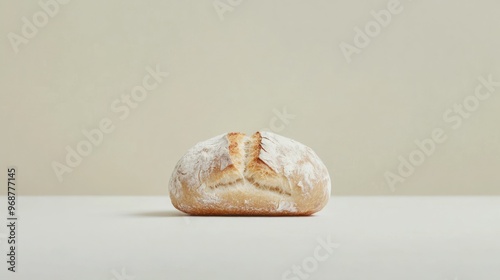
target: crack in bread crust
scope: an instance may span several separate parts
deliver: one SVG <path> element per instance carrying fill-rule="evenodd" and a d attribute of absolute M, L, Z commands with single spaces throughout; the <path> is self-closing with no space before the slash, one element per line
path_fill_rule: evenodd
<path fill-rule="evenodd" d="M 264 185 L 262 185 L 257 182 L 256 182 L 250 178 L 246 180 L 256 187 L 260 189 L 275 192 L 284 195 L 291 196 L 291 192 L 288 192 L 282 189 L 282 188 L 270 186 Z"/>
<path fill-rule="evenodd" d="M 226 183 L 222 183 L 213 185 L 209 185 L 208 187 L 213 190 L 217 189 L 222 188 L 230 187 L 236 184 L 241 184 L 245 182 L 246 181 L 253 185 L 255 187 L 262 190 L 269 191 L 281 194 L 282 195 L 291 196 L 291 193 L 284 190 L 282 188 L 264 185 L 262 185 L 257 182 L 256 182 L 250 178 L 250 179 L 244 178 L 246 179 L 240 179 L 230 182 Z"/>
<path fill-rule="evenodd" d="M 234 181 L 226 183 L 221 183 L 213 185 L 209 185 L 208 187 L 212 189 L 215 189 L 223 187 L 228 187 L 235 184 L 242 183 L 244 180 L 240 178 L 241 179 L 238 179 Z"/>
<path fill-rule="evenodd" d="M 282 195 L 291 196 L 291 189 L 289 185 L 285 186 L 283 182 L 287 182 L 286 178 L 279 174 L 260 158 L 261 151 L 267 152 L 262 145 L 262 138 L 261 133 L 257 132 L 251 136 L 248 137 L 243 134 L 235 133 L 230 133 L 227 135 L 229 142 L 228 148 L 230 151 L 233 164 L 226 167 L 226 169 L 235 168 L 241 172 L 241 178 L 229 182 L 209 184 L 208 187 L 213 190 L 220 188 L 230 187 L 236 184 L 241 184 L 247 182 L 254 186 L 255 188 L 266 191 L 270 191 Z M 271 180 L 271 184 L 262 181 Z"/>

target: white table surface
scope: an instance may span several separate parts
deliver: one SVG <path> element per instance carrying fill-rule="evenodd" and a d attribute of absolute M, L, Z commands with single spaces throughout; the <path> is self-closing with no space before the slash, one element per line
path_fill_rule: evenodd
<path fill-rule="evenodd" d="M 0 279 L 66 279 L 105 280 L 190 279 L 342 279 L 466 280 L 500 279 L 500 197 L 334 197 L 323 211 L 311 217 L 191 217 L 174 210 L 168 197 L 22 197 L 18 199 L 18 273 L 7 272 L 5 263 L 1 266 Z M 6 260 L 6 227 L 0 228 L 1 251 Z M 330 253 L 320 245 L 320 240 L 327 242 L 329 237 L 336 244 Z M 6 196 L 0 198 L 2 219 L 6 222 Z M 291 270 L 294 264 L 303 272 L 294 274 Z"/>

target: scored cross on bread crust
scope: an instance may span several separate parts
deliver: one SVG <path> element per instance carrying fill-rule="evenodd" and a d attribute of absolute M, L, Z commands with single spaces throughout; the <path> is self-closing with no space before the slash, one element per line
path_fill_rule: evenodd
<path fill-rule="evenodd" d="M 246 161 L 245 159 L 246 168 L 244 173 L 245 179 L 252 183 L 255 187 L 284 194 L 290 196 L 291 194 L 291 188 L 287 178 L 283 175 L 278 173 L 266 164 L 260 157 L 261 151 L 266 152 L 262 145 L 262 136 L 260 132 L 256 132 L 247 143 L 246 148 Z"/>
<path fill-rule="evenodd" d="M 279 174 L 273 170 L 264 162 L 258 157 L 262 148 L 261 143 L 262 137 L 259 131 L 249 138 L 244 133 L 227 133 L 228 145 L 228 150 L 231 161 L 231 163 L 222 170 L 218 169 L 214 169 L 205 181 L 206 186 L 213 189 L 223 187 L 228 187 L 246 180 L 256 187 L 266 190 L 278 192 L 279 194 L 291 195 L 291 190 L 287 180 L 284 176 Z"/>
<path fill-rule="evenodd" d="M 228 133 L 197 144 L 186 153 L 178 163 L 170 181 L 170 196 L 174 206 L 184 212 L 197 215 L 308 215 L 320 210 L 326 203 L 330 194 L 330 179 L 326 167 L 311 149 L 293 140 L 268 132 L 257 132 L 249 137 L 242 133 Z"/>

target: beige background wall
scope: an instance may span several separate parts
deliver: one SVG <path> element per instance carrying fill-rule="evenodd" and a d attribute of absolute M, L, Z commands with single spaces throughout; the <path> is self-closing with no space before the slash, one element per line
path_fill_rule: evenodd
<path fill-rule="evenodd" d="M 1 1 L 0 8 L 0 62 L 0 153 L 0 182 L 6 182 L 6 166 L 17 165 L 20 194 L 128 194 L 165 195 L 170 174 L 176 162 L 186 150 L 197 142 L 228 131 L 252 132 L 267 128 L 305 143 L 318 153 L 333 175 L 333 195 L 424 195 L 500 194 L 500 85 L 483 86 L 478 77 L 500 81 L 500 5 L 498 1 L 346 1 L 85 1 L 75 0 L 65 4 L 50 4 L 46 13 L 37 1 Z M 65 165 L 66 147 L 74 149 L 86 139 L 82 132 L 98 128 L 101 122 L 113 128 L 92 151 L 58 180 L 53 168 L 54 161 Z M 435 129 L 437 143 L 419 166 L 397 172 L 402 158 L 420 161 L 415 141 L 431 137 Z M 131 96 L 132 88 L 138 98 L 145 98 L 126 116 L 123 97 Z M 392 10 L 391 19 L 382 25 L 373 23 L 374 17 L 370 11 Z M 157 66 L 169 76 L 149 80 L 147 67 Z M 373 37 L 356 36 L 356 28 L 364 29 L 368 24 Z M 465 99 L 468 105 L 461 117 L 452 110 Z M 144 95 L 139 95 L 144 78 L 151 89 Z M 341 46 L 350 46 L 351 56 L 344 55 Z M 385 176 L 393 176 L 389 184 Z"/>

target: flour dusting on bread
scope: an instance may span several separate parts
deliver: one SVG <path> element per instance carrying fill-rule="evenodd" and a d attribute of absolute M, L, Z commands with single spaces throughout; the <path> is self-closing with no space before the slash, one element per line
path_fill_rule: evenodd
<path fill-rule="evenodd" d="M 180 210 L 190 214 L 203 215 L 309 215 L 320 210 L 327 202 L 330 195 L 331 185 L 330 179 L 327 169 L 316 154 L 308 147 L 294 140 L 269 132 L 257 132 L 250 137 L 242 133 L 229 133 L 217 136 L 197 144 L 186 153 L 178 162 L 171 177 L 169 186 L 171 199 L 174 206 Z"/>

